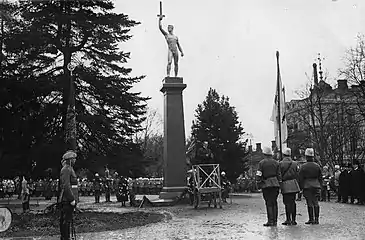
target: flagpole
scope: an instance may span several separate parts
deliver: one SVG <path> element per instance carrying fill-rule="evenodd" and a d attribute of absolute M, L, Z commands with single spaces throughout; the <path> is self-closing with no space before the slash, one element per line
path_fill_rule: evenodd
<path fill-rule="evenodd" d="M 278 105 L 278 116 L 277 122 L 278 120 L 279 138 L 279 144 L 278 148 L 280 152 L 280 162 L 282 159 L 282 148 L 281 123 L 280 102 L 281 98 L 280 97 L 281 88 L 280 90 L 280 76 L 279 59 L 279 51 L 276 51 L 277 65 L 277 93 L 278 99 L 277 97 Z"/>

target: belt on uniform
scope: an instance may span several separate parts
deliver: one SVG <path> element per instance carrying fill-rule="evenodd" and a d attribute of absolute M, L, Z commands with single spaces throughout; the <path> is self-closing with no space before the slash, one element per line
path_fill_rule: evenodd
<path fill-rule="evenodd" d="M 71 188 L 78 188 L 78 186 L 76 185 L 72 185 Z"/>

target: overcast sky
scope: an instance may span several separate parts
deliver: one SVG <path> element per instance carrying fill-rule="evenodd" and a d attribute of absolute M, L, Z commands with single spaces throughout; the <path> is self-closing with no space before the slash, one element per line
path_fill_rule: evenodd
<path fill-rule="evenodd" d="M 312 75 L 312 65 L 319 53 L 324 57 L 323 66 L 329 73 L 329 79 L 333 81 L 337 80 L 338 70 L 342 65 L 345 50 L 355 45 L 357 33 L 365 33 L 365 0 L 274 0 L 164 0 L 163 5 L 163 12 L 166 16 L 163 21 L 164 28 L 173 23 L 186 57 L 181 59 L 179 75 L 184 78 L 187 88 L 183 91 L 186 137 L 190 135 L 191 125 L 197 105 L 203 102 L 210 87 L 217 89 L 218 93 L 229 97 L 231 105 L 235 107 L 246 132 L 253 134 L 254 141 L 270 146 L 274 137 L 273 124 L 270 119 L 274 98 L 276 82 L 276 66 L 275 51 L 279 50 L 282 80 L 287 92 L 286 101 L 296 98 L 295 91 L 303 87 L 307 81 L 305 73 Z M 128 66 L 133 68 L 132 75 L 146 75 L 145 79 L 134 87 L 134 91 L 141 91 L 144 96 L 150 96 L 149 106 L 163 113 L 163 96 L 160 90 L 163 78 L 166 76 L 167 48 L 166 42 L 158 28 L 159 0 L 116 0 L 116 11 L 128 14 L 132 19 L 142 23 L 132 30 L 133 38 L 121 46 L 132 54 Z"/>

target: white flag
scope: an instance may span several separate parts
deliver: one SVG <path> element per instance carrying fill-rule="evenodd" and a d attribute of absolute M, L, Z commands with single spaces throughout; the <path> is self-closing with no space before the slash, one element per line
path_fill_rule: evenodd
<path fill-rule="evenodd" d="M 274 134 L 277 148 L 280 150 L 286 147 L 286 142 L 288 134 L 287 131 L 286 111 L 285 108 L 285 89 L 282 85 L 281 77 L 280 75 L 279 66 L 278 69 L 278 81 L 272 113 L 270 120 L 274 122 Z M 281 128 L 281 142 L 280 144 L 279 131 L 279 125 Z M 279 105 L 278 99 L 280 102 L 280 120 L 279 117 L 279 110 L 278 103 Z M 280 89 L 280 100 L 278 94 L 278 93 L 278 89 Z"/>

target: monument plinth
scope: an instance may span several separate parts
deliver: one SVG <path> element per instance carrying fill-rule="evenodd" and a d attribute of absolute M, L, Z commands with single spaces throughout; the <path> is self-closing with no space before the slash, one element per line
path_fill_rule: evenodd
<path fill-rule="evenodd" d="M 182 93 L 186 86 L 183 82 L 183 77 L 166 77 L 163 81 L 163 85 L 160 91 L 164 94 L 164 185 L 159 197 L 162 199 L 173 199 L 181 194 L 187 187 L 186 170 L 187 172 L 186 160 L 185 137 L 184 117 L 183 106 L 183 98 Z"/>

